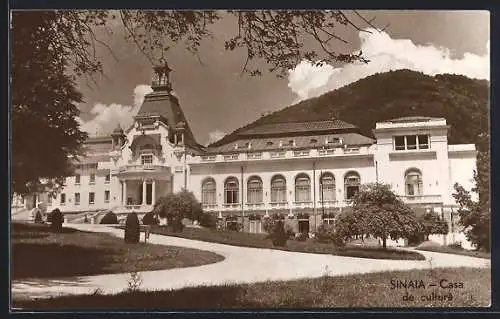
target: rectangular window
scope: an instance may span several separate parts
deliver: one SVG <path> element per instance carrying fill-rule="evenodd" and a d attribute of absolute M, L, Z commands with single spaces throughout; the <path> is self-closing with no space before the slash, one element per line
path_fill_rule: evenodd
<path fill-rule="evenodd" d="M 405 136 L 395 136 L 395 150 L 405 150 L 406 146 L 405 145 Z"/>
<path fill-rule="evenodd" d="M 346 198 L 347 200 L 351 200 L 359 191 L 359 186 L 346 186 Z"/>
<path fill-rule="evenodd" d="M 152 164 L 153 162 L 153 156 L 151 155 L 142 155 L 141 158 L 141 164 L 143 165 Z"/>
<path fill-rule="evenodd" d="M 95 184 L 95 174 L 93 173 L 91 174 L 90 175 L 89 184 Z"/>
<path fill-rule="evenodd" d="M 413 150 L 417 149 L 417 139 L 415 135 L 410 135 L 412 136 L 406 136 L 406 140 L 407 150 Z"/>
<path fill-rule="evenodd" d="M 80 205 L 80 193 L 75 193 L 74 195 L 74 199 L 75 205 Z"/>
<path fill-rule="evenodd" d="M 47 197 L 47 202 L 48 206 L 51 206 L 52 204 L 52 199 L 53 199 L 51 194 L 48 194 Z"/>
<path fill-rule="evenodd" d="M 428 136 L 426 135 L 418 135 L 418 145 L 419 149 L 429 149 L 429 145 Z"/>
<path fill-rule="evenodd" d="M 335 224 L 335 219 L 333 218 L 324 218 L 323 220 L 323 224 L 325 225 L 329 225 L 334 226 Z"/>
<path fill-rule="evenodd" d="M 65 193 L 61 193 L 60 198 L 60 203 L 61 205 L 65 205 L 66 200 Z"/>
<path fill-rule="evenodd" d="M 111 191 L 107 190 L 104 192 L 104 200 L 106 203 L 109 202 L 110 198 L 110 192 Z"/>
<path fill-rule="evenodd" d="M 76 174 L 75 177 L 75 185 L 80 185 L 80 181 L 81 177 L 80 174 Z"/>
<path fill-rule="evenodd" d="M 238 196 L 238 190 L 226 190 L 225 193 L 225 203 L 228 204 L 235 204 L 239 203 Z"/>
<path fill-rule="evenodd" d="M 249 223 L 249 232 L 252 233 L 262 233 L 262 222 L 259 220 L 250 220 Z"/>
<path fill-rule="evenodd" d="M 110 173 L 107 173 L 105 177 L 105 183 L 108 184 L 110 183 Z"/>
<path fill-rule="evenodd" d="M 95 202 L 95 194 L 94 192 L 90 192 L 89 195 L 89 204 L 94 204 Z"/>
<path fill-rule="evenodd" d="M 412 150 L 429 149 L 429 139 L 428 135 L 409 135 L 405 136 L 394 136 L 394 146 L 395 150 Z"/>

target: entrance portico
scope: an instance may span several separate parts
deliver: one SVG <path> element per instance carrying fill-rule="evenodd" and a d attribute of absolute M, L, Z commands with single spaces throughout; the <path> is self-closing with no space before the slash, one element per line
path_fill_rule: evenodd
<path fill-rule="evenodd" d="M 154 170 L 149 167 L 144 167 L 147 165 L 137 165 L 133 167 L 122 167 L 120 171 L 117 175 L 121 185 L 121 205 L 128 209 L 141 210 L 145 209 L 150 210 L 158 198 L 172 192 L 171 181 L 172 177 L 169 168 L 165 166 L 158 166 L 154 167 Z"/>

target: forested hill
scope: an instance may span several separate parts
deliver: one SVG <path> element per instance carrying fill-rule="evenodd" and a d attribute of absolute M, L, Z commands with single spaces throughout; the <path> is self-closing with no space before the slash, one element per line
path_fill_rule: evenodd
<path fill-rule="evenodd" d="M 249 124 L 245 128 L 253 127 L 261 124 L 270 123 L 313 121 L 328 119 L 334 117 L 358 126 L 364 135 L 371 136 L 376 122 L 400 117 L 420 115 L 421 116 L 444 117 L 451 126 L 449 137 L 449 143 L 475 143 L 480 148 L 487 147 L 479 136 L 489 132 L 489 82 L 485 80 L 475 80 L 459 75 L 443 75 L 429 76 L 422 73 L 408 70 L 400 70 L 376 74 L 365 78 L 341 88 L 285 108 L 261 118 Z M 222 144 L 229 141 L 241 128 L 214 144 Z"/>

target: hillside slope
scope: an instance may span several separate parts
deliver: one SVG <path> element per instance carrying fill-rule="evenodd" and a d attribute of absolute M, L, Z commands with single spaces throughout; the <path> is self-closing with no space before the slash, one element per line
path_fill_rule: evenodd
<path fill-rule="evenodd" d="M 263 117 L 230 134 L 212 145 L 216 146 L 230 142 L 238 131 L 263 124 L 272 123 L 315 121 L 327 119 L 334 117 L 358 126 L 363 134 L 371 137 L 376 122 L 400 117 L 417 115 L 446 118 L 450 126 L 449 143 L 474 143 L 481 149 L 485 150 L 489 147 L 479 135 L 489 133 L 489 82 L 484 80 L 475 80 L 459 75 L 443 75 L 429 76 L 422 73 L 408 70 L 399 70 L 377 74 L 365 78 L 346 86 L 318 97 L 306 100 Z"/>

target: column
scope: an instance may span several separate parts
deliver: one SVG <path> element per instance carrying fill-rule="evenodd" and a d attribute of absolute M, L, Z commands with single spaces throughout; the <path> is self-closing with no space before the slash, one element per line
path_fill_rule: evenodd
<path fill-rule="evenodd" d="M 156 200 L 156 180 L 153 179 L 152 184 L 152 203 L 150 204 L 154 205 Z"/>
<path fill-rule="evenodd" d="M 144 178 L 143 182 L 142 195 L 142 205 L 146 205 L 146 181 Z"/>
<path fill-rule="evenodd" d="M 123 188 L 122 199 L 123 205 L 127 205 L 127 184 L 125 179 L 123 182 Z"/>

